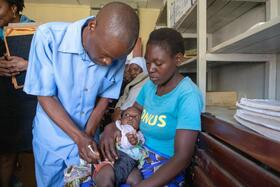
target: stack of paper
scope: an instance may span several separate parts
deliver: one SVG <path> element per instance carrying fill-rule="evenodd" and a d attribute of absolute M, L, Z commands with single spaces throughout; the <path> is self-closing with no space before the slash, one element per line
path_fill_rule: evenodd
<path fill-rule="evenodd" d="M 249 99 L 243 98 L 236 104 L 238 108 L 236 113 L 234 117 L 239 123 L 267 137 L 280 142 L 280 101 L 273 100 L 255 99 Z"/>

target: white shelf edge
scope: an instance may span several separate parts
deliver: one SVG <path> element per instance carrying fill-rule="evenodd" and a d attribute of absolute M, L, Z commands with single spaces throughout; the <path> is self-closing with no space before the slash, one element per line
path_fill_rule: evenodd
<path fill-rule="evenodd" d="M 206 53 L 206 61 L 208 62 L 210 61 L 225 62 L 264 62 L 271 61 L 274 55 L 270 54 L 242 54 L 238 53 L 226 54 L 218 54 Z M 190 63 L 198 61 L 197 60 L 197 56 L 195 57 L 193 57 L 187 60 L 182 62 L 179 66 L 180 67 Z"/>
<path fill-rule="evenodd" d="M 273 57 L 273 55 L 269 54 L 244 54 L 236 53 L 224 54 L 206 53 L 206 60 L 209 61 L 215 61 L 228 62 L 226 61 L 235 62 L 263 62 L 270 61 Z"/>
<path fill-rule="evenodd" d="M 268 21 L 263 24 L 250 29 L 249 29 L 243 33 L 240 34 L 236 36 L 235 37 L 228 40 L 217 45 L 209 50 L 210 53 L 214 53 L 218 51 L 224 49 L 222 48 L 228 47 L 231 45 L 241 41 L 242 40 L 254 35 L 255 34 L 260 33 L 260 32 L 270 28 L 271 27 L 277 24 L 280 24 L 280 16 L 278 17 L 277 17 Z"/>
<path fill-rule="evenodd" d="M 177 30 L 178 30 L 180 26 L 181 26 L 184 21 L 192 12 L 193 11 L 194 11 L 196 7 L 197 9 L 197 0 L 183 15 L 174 25 L 173 28 Z"/>
<path fill-rule="evenodd" d="M 197 57 L 193 57 L 181 63 L 179 66 L 180 67 L 195 61 L 197 60 Z"/>

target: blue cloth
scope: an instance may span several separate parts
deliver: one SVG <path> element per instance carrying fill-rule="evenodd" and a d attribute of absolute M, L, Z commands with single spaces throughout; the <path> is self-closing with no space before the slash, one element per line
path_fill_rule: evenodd
<path fill-rule="evenodd" d="M 150 148 L 146 147 L 145 146 L 146 151 L 147 149 L 148 157 L 145 158 L 143 166 L 140 169 L 141 174 L 143 178 L 143 180 L 145 180 L 149 178 L 162 166 L 167 163 L 170 158 L 167 156 L 159 153 Z M 185 171 L 182 171 L 171 181 L 166 185 L 164 186 L 167 187 L 179 187 L 184 186 L 185 176 Z M 120 187 L 130 187 L 130 185 L 126 184 L 121 184 Z"/>
<path fill-rule="evenodd" d="M 162 166 L 167 163 L 170 158 L 155 151 L 147 147 L 146 148 L 148 152 L 148 156 L 145 160 L 144 164 L 140 170 L 144 180 L 149 178 Z M 171 181 L 166 185 L 164 186 L 171 187 L 179 187 L 184 186 L 185 177 L 185 173 L 186 172 L 182 171 Z"/>
<path fill-rule="evenodd" d="M 32 41 L 28 68 L 24 86 L 24 91 L 29 94 L 40 96 L 54 96 L 61 103 L 65 110 L 79 129 L 84 130 L 90 115 L 95 106 L 97 97 L 114 98 L 118 98 L 120 89 L 122 83 L 125 59 L 114 60 L 110 66 L 102 66 L 92 62 L 83 47 L 82 42 L 82 29 L 85 25 L 88 19 L 94 18 L 88 18 L 72 23 L 49 23 L 40 26 L 36 32 Z M 62 171 L 68 166 L 79 163 L 78 148 L 74 141 L 50 119 L 38 103 L 36 114 L 34 121 L 33 136 L 33 146 L 35 157 L 36 171 L 38 186 L 59 186 L 63 180 L 63 175 Z M 52 175 L 57 172 L 57 176 L 62 176 L 57 180 L 53 180 L 51 177 L 43 176 L 47 173 Z M 47 178 L 41 183 L 42 178 Z M 45 166 L 50 167 L 45 170 Z"/>
<path fill-rule="evenodd" d="M 176 129 L 201 130 L 201 123 L 200 116 L 203 106 L 203 101 L 201 93 L 197 86 L 190 80 L 191 79 L 187 77 L 180 81 L 180 82 L 175 89 L 168 93 L 162 96 L 156 95 L 157 87 L 150 80 L 146 82 L 139 94 L 136 101 L 139 105 L 143 106 L 143 110 L 140 125 L 140 129 L 144 136 L 145 140 L 145 145 L 152 148 L 156 151 L 167 156 L 172 157 L 174 154 L 174 142 L 176 131 Z"/>

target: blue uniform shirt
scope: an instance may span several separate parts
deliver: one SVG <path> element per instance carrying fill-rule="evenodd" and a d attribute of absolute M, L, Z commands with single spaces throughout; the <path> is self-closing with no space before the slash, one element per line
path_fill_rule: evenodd
<path fill-rule="evenodd" d="M 176 130 L 179 129 L 196 130 L 200 130 L 201 126 L 200 115 L 203 107 L 203 103 L 202 96 L 200 91 L 194 83 L 186 76 L 172 91 L 162 96 L 156 95 L 157 87 L 149 79 L 146 83 L 141 90 L 137 98 L 137 103 L 143 106 L 143 111 L 141 116 L 140 129 L 144 136 L 145 140 L 145 145 L 160 154 L 171 158 L 174 154 L 174 146 Z"/>
<path fill-rule="evenodd" d="M 93 63 L 82 46 L 82 29 L 86 22 L 89 18 L 72 23 L 49 23 L 40 26 L 34 36 L 32 41 L 29 59 L 29 63 L 24 86 L 24 91 L 29 94 L 40 96 L 55 96 L 62 105 L 70 117 L 82 131 L 85 127 L 91 113 L 95 106 L 97 97 L 114 98 L 118 98 L 123 78 L 124 63 L 126 59 L 116 60 L 109 66 L 103 66 Z M 38 103 L 36 114 L 34 121 L 33 136 L 33 141 L 35 141 L 47 149 L 54 152 L 66 161 L 67 166 L 69 163 L 69 155 L 75 155 L 77 158 L 78 151 L 77 147 L 71 138 L 50 119 Z"/>

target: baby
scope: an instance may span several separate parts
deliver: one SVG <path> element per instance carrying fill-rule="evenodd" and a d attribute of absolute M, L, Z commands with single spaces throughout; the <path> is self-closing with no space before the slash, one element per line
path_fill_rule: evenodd
<path fill-rule="evenodd" d="M 108 165 L 99 169 L 98 173 L 94 174 L 94 179 L 97 185 L 98 186 L 104 183 L 104 178 L 109 178 L 112 186 L 118 186 L 121 184 L 125 183 L 130 185 L 134 185 L 140 182 L 142 179 L 140 172 L 137 167 L 144 163 L 144 159 L 147 155 L 146 151 L 142 146 L 144 143 L 144 139 L 143 135 L 139 130 L 139 125 L 141 114 L 139 110 L 134 107 L 128 107 L 123 113 L 121 120 L 118 120 L 115 122 L 116 126 L 120 131 L 121 136 L 117 140 L 117 148 L 119 157 L 113 165 Z"/>

